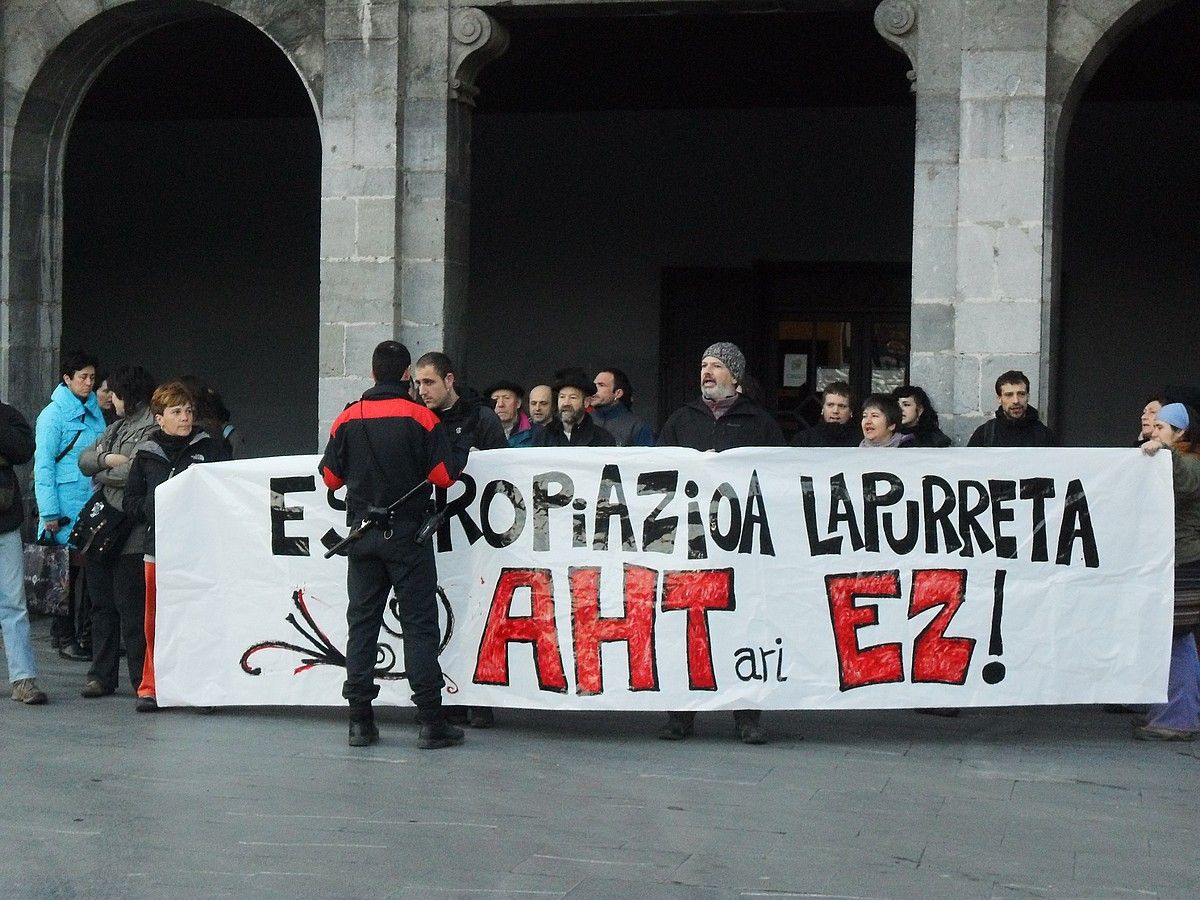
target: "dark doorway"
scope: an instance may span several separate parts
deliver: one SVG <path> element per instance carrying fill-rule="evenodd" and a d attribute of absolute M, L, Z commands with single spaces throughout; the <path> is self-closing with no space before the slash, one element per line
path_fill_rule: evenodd
<path fill-rule="evenodd" d="M 1200 395 L 1200 364 L 1194 342 L 1200 330 L 1200 304 L 1196 304 L 1197 251 L 1200 246 L 1200 184 L 1196 162 L 1200 157 L 1200 68 L 1196 64 L 1196 48 L 1200 43 L 1200 4 L 1181 1 L 1139 27 L 1111 52 L 1084 93 L 1071 126 L 1065 156 L 1061 274 L 1061 341 L 1057 360 L 1057 421 L 1066 442 L 1079 445 L 1126 446 L 1133 444 L 1145 399 L 1170 384 Z"/>
<path fill-rule="evenodd" d="M 760 276 L 774 264 L 839 264 L 869 272 L 883 263 L 908 271 L 911 259 L 915 118 L 905 59 L 880 39 L 871 22 L 876 2 L 841 1 L 746 13 L 731 12 L 735 5 L 634 15 L 584 15 L 490 8 L 508 24 L 513 39 L 506 55 L 482 71 L 472 147 L 471 295 L 468 322 L 468 375 L 482 382 L 502 376 L 530 382 L 567 365 L 622 367 L 634 380 L 636 412 L 660 423 L 683 398 L 695 395 L 700 352 L 710 338 L 742 341 L 753 376 L 766 384 L 779 361 Z M 826 310 L 848 314 L 848 297 L 823 297 Z M 902 319 L 908 319 L 907 284 Z"/>
<path fill-rule="evenodd" d="M 107 368 L 124 363 L 145 364 L 160 381 L 186 372 L 204 377 L 220 390 L 254 456 L 315 451 L 316 447 L 319 296 L 320 136 L 312 105 L 296 70 L 273 42 L 240 18 L 224 15 L 166 26 L 133 43 L 108 64 L 82 102 L 68 140 L 64 174 L 63 347 L 88 347 Z"/>

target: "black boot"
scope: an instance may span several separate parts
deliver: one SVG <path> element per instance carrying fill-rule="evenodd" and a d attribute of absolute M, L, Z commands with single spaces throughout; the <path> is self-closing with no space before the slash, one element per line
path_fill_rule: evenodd
<path fill-rule="evenodd" d="M 420 749 L 440 749 L 458 745 L 463 742 L 465 734 L 462 729 L 450 724 L 443 719 L 436 722 L 422 724 L 420 729 L 418 745 Z"/>
<path fill-rule="evenodd" d="M 468 724 L 473 728 L 485 729 L 494 727 L 495 723 L 494 710 L 489 707 L 470 707 L 468 715 Z"/>
<path fill-rule="evenodd" d="M 693 712 L 685 712 L 673 711 L 668 713 L 668 723 L 658 732 L 658 738 L 664 740 L 679 741 L 693 735 L 695 715 Z"/>
<path fill-rule="evenodd" d="M 373 710 L 370 703 L 364 704 L 351 704 L 350 709 L 348 744 L 352 747 L 364 747 L 375 743 L 379 737 L 379 731 L 374 721 Z"/>
<path fill-rule="evenodd" d="M 767 743 L 768 739 L 765 731 L 760 724 L 760 712 L 756 710 L 739 710 L 734 712 L 735 730 L 736 735 L 741 742 L 753 745 L 759 745 Z"/>

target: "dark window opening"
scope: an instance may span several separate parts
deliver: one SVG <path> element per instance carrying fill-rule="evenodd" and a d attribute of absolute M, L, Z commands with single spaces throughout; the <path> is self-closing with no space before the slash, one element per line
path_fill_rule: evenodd
<path fill-rule="evenodd" d="M 159 29 L 130 45 L 109 63 L 86 95 L 68 137 L 64 174 L 63 347 L 88 347 L 107 368 L 125 363 L 146 365 L 160 381 L 182 374 L 200 375 L 218 387 L 255 456 L 314 451 L 317 437 L 317 362 L 319 306 L 320 140 L 315 114 L 299 75 L 273 41 L 241 19 L 225 16 L 184 22 Z"/>

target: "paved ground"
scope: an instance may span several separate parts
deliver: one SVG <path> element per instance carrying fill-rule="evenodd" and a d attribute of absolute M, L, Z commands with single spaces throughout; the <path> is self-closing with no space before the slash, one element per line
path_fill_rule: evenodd
<path fill-rule="evenodd" d="M 86 666 L 51 655 L 44 622 L 35 624 L 43 685 L 52 695 L 46 708 L 0 705 L 0 897 L 664 897 L 801 896 L 842 897 L 1194 897 L 1200 895 L 1197 830 L 1200 808 L 1200 744 L 1147 745 L 1131 741 L 1127 719 L 1087 707 L 978 710 L 950 720 L 899 712 L 773 714 L 767 719 L 776 741 L 762 748 L 734 743 L 727 714 L 701 716 L 698 736 L 680 745 L 654 740 L 658 715 L 501 712 L 496 730 L 471 732 L 463 748 L 418 752 L 408 710 L 382 711 L 383 742 L 365 751 L 349 749 L 341 710 L 245 709 L 136 715 L 127 686 L 117 696 L 87 701 L 78 696 Z"/>

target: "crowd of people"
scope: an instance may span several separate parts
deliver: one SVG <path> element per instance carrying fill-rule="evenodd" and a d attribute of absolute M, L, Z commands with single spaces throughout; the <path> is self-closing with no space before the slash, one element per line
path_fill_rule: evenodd
<path fill-rule="evenodd" d="M 59 383 L 31 429 L 21 411 L 0 403 L 0 486 L 11 485 L 11 493 L 0 492 L 0 621 L 14 700 L 31 706 L 46 703 L 47 697 L 37 684 L 25 595 L 22 536 L 25 508 L 13 466 L 32 461 L 37 540 L 70 548 L 65 611 L 51 618 L 51 646 L 65 659 L 90 663 L 80 693 L 90 699 L 116 693 L 122 652 L 139 712 L 156 710 L 153 657 L 155 597 L 154 532 L 154 488 L 194 463 L 227 460 L 246 454 L 244 442 L 218 392 L 196 376 L 184 376 L 159 385 L 144 367 L 123 365 L 108 373 L 99 369 L 97 358 L 81 350 L 63 355 Z M 82 512 L 106 504 L 111 533 L 103 551 L 72 546 L 72 535 Z"/>
<path fill-rule="evenodd" d="M 37 705 L 47 700 L 37 683 L 24 597 L 20 530 L 24 512 L 12 467 L 33 460 L 38 529 L 45 538 L 66 545 L 77 517 L 96 490 L 130 525 L 119 551 L 104 558 L 72 550 L 72 608 L 51 623 L 52 646 L 65 658 L 90 662 L 81 695 L 96 699 L 116 692 L 122 650 L 140 711 L 156 710 L 153 656 L 155 593 L 154 542 L 154 489 L 190 465 L 244 456 L 245 446 L 217 392 L 194 376 L 159 384 L 142 367 L 124 366 L 106 375 L 88 353 L 65 354 L 59 383 L 32 431 L 20 411 L 0 403 L 0 619 L 14 701 Z M 715 342 L 701 355 L 699 395 L 669 416 L 658 433 L 633 410 L 633 386 L 624 370 L 607 366 L 593 375 L 572 367 L 527 388 L 512 380 L 497 381 L 480 395 L 460 383 L 452 360 L 442 352 L 426 353 L 411 364 L 402 345 L 387 341 L 375 351 L 390 375 L 373 389 L 382 401 L 412 403 L 422 414 L 404 413 L 427 431 L 446 435 L 445 472 L 461 472 L 471 451 L 510 447 L 671 446 L 713 452 L 748 446 L 783 446 L 787 442 L 776 418 L 753 398 L 744 355 L 733 343 Z M 1142 740 L 1192 740 L 1200 730 L 1200 662 L 1197 658 L 1197 632 L 1200 625 L 1200 413 L 1184 402 L 1157 395 L 1143 409 L 1137 440 L 1145 454 L 1170 453 L 1175 493 L 1175 622 L 1167 702 L 1141 711 L 1133 735 Z M 856 401 L 850 385 L 838 380 L 823 387 L 820 419 L 790 440 L 792 446 L 835 448 L 942 448 L 951 446 L 931 399 L 921 387 L 908 385 Z M 1014 369 L 995 379 L 996 413 L 973 431 L 967 447 L 1055 447 L 1059 441 L 1029 401 L 1030 381 Z M 492 709 L 449 708 L 438 710 L 429 745 L 451 746 L 458 724 L 487 728 L 495 722 Z M 373 690 L 348 678 L 352 745 L 366 744 L 378 737 L 369 709 Z M 767 741 L 757 709 L 734 712 L 736 736 L 747 744 Z M 693 733 L 694 712 L 670 712 L 659 737 L 678 741 Z M 323 470 L 327 483 L 346 483 L 328 449 Z M 365 659 L 374 652 L 364 645 L 357 654 Z"/>

